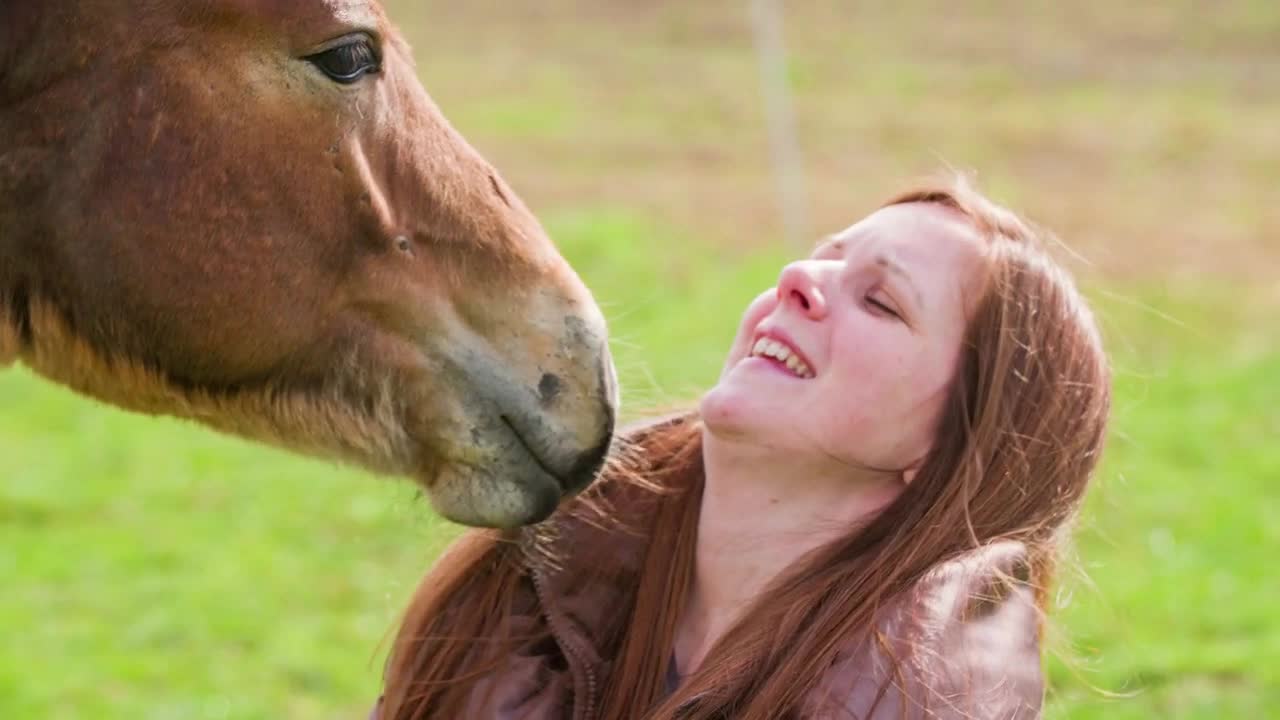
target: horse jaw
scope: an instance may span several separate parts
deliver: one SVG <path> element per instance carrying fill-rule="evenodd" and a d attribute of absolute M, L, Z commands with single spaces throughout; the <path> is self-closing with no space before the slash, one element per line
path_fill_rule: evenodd
<path fill-rule="evenodd" d="M 17 321 L 6 307 L 0 305 L 0 369 L 7 367 L 15 362 L 19 353 L 21 335 Z"/>
<path fill-rule="evenodd" d="M 33 299 L 30 305 L 30 341 L 18 346 L 17 323 L 0 322 L 0 366 L 17 359 L 40 375 L 84 395 L 133 412 L 192 420 L 219 431 L 313 457 L 330 458 L 390 475 L 406 474 L 413 465 L 414 450 L 403 424 L 403 412 L 390 386 L 381 383 L 360 408 L 342 400 L 336 392 L 317 391 L 309 392 L 262 388 L 220 393 L 182 387 L 159 373 L 129 358 L 102 353 L 76 334 L 52 304 Z"/>

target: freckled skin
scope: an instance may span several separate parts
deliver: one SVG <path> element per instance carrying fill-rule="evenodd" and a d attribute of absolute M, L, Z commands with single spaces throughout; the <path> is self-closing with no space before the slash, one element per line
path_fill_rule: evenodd
<path fill-rule="evenodd" d="M 547 487 L 583 482 L 568 475 L 595 466 L 611 432 L 616 399 L 603 319 L 591 296 L 511 187 L 448 123 L 418 82 L 409 50 L 376 1 L 363 0 L 154 0 L 145 12 L 113 0 L 51 0 L 0 5 L 0 363 L 17 361 L 84 393 L 134 410 L 190 417 L 219 429 L 313 454 L 340 457 L 380 472 L 412 475 L 439 498 L 440 511 L 463 522 L 503 526 L 532 521 L 546 511 Z M 306 58 L 344 38 L 376 47 L 379 67 L 350 85 L 335 82 Z M 549 392 L 539 386 L 546 375 L 562 384 Z"/>

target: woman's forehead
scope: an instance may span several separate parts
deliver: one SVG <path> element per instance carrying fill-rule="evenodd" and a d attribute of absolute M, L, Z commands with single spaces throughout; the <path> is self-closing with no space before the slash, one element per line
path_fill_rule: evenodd
<path fill-rule="evenodd" d="M 882 208 L 844 229 L 822 240 L 819 245 L 837 244 L 848 247 L 872 245 L 879 251 L 902 257 L 918 255 L 933 255 L 947 246 L 972 245 L 976 248 L 980 239 L 972 223 L 960 212 L 937 203 L 916 202 L 893 205 Z"/>

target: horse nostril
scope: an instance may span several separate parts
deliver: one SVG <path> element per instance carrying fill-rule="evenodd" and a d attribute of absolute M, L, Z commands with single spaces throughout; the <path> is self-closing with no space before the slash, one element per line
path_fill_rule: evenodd
<path fill-rule="evenodd" d="M 563 382 L 558 375 L 550 373 L 544 373 L 542 376 L 538 385 L 538 393 L 541 404 L 545 407 L 552 405 L 559 395 L 563 387 Z"/>

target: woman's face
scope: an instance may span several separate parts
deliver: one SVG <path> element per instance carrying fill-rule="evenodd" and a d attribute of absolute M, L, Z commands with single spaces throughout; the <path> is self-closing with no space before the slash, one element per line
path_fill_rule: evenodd
<path fill-rule="evenodd" d="M 957 212 L 932 202 L 887 206 L 831 238 L 807 258 L 783 267 L 777 287 L 764 292 L 748 307 L 718 384 L 701 401 L 701 412 L 709 430 L 718 437 L 735 439 L 820 461 L 824 458 L 882 470 L 907 470 L 921 460 L 932 444 L 933 431 L 958 361 L 970 307 L 983 287 L 985 262 L 982 241 L 967 220 Z"/>

